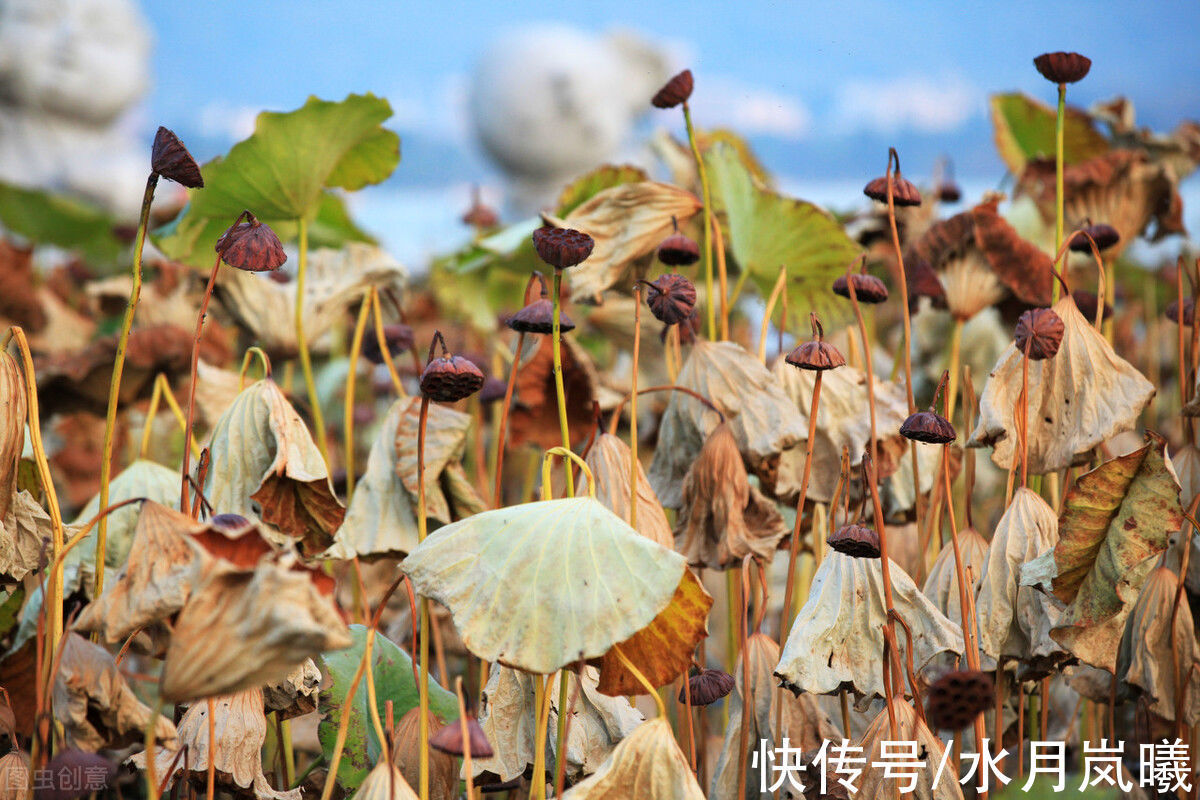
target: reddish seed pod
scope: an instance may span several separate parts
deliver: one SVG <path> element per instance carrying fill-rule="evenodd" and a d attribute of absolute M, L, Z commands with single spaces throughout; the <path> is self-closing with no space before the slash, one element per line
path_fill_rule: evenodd
<path fill-rule="evenodd" d="M 540 334 L 551 334 L 553 330 L 553 302 L 545 297 L 532 302 L 510 317 L 507 324 L 510 329 L 518 332 Z M 560 331 L 565 332 L 573 330 L 576 326 L 570 318 L 560 310 Z"/>
<path fill-rule="evenodd" d="M 887 287 L 880 279 L 870 275 L 861 274 L 843 275 L 834 280 L 832 289 L 835 294 L 850 299 L 849 281 L 853 280 L 856 298 L 860 302 L 870 304 L 880 304 L 887 301 L 889 295 Z"/>
<path fill-rule="evenodd" d="M 692 706 L 706 706 L 716 702 L 729 694 L 734 689 L 734 679 L 732 675 L 721 670 L 709 669 L 703 669 L 698 673 L 688 677 L 688 690 Z M 678 698 L 680 703 L 685 703 L 687 699 L 685 690 L 681 688 Z"/>
<path fill-rule="evenodd" d="M 858 523 L 853 523 L 842 526 L 829 535 L 826 542 L 832 549 L 854 558 L 866 558 L 870 559 L 881 558 L 881 546 L 878 534 L 874 529 Z"/>
<path fill-rule="evenodd" d="M 1079 53 L 1058 51 L 1060 52 L 1045 53 L 1034 58 L 1033 62 L 1038 72 L 1045 78 L 1053 83 L 1061 84 L 1078 82 L 1088 74 L 1092 61 Z"/>
<path fill-rule="evenodd" d="M 646 286 L 646 302 L 657 319 L 668 325 L 678 324 L 688 319 L 694 310 L 697 298 L 695 285 L 683 275 L 675 274 L 663 274 L 652 282 L 644 282 Z"/>
<path fill-rule="evenodd" d="M 431 401 L 448 403 L 460 401 L 480 390 L 485 380 L 483 373 L 473 362 L 464 357 L 450 355 L 440 332 L 435 331 L 430 350 L 430 358 L 420 377 L 420 388 L 423 395 Z M 437 358 L 432 357 L 434 345 L 441 342 L 442 356 Z"/>
<path fill-rule="evenodd" d="M 1014 345 L 1023 354 L 1029 345 L 1029 357 L 1032 361 L 1053 358 L 1061 344 L 1065 329 L 1065 325 L 1057 313 L 1049 308 L 1036 308 L 1024 312 L 1019 319 L 1014 336 Z"/>
<path fill-rule="evenodd" d="M 909 416 L 900 427 L 901 435 L 911 440 L 931 444 L 946 444 L 952 442 L 956 437 L 956 433 L 950 422 L 940 415 L 933 411 L 920 411 Z"/>
<path fill-rule="evenodd" d="M 462 757 L 465 752 L 461 721 L 456 720 L 443 727 L 431 736 L 429 743 L 432 748 L 456 757 Z M 480 724 L 474 717 L 468 716 L 467 725 L 471 758 L 492 758 L 494 752 Z"/>
<path fill-rule="evenodd" d="M 1194 315 L 1194 299 L 1185 297 L 1183 305 L 1183 324 L 1189 327 L 1193 325 Z M 1179 300 L 1174 300 L 1166 308 L 1164 314 L 1168 320 L 1180 324 Z"/>
<path fill-rule="evenodd" d="M 1090 320 L 1094 320 L 1097 310 L 1098 297 L 1095 293 L 1081 289 L 1072 290 L 1071 295 L 1078 309 L 1085 319 Z M 1114 313 L 1112 306 L 1106 302 L 1104 306 L 1104 319 L 1110 319 Z"/>
<path fill-rule="evenodd" d="M 810 321 L 813 332 L 813 340 L 800 344 L 789 353 L 785 358 L 786 363 L 801 369 L 816 371 L 822 371 L 836 368 L 845 365 L 845 359 L 837 348 L 823 340 L 823 331 L 819 319 L 815 313 L 810 313 Z"/>
<path fill-rule="evenodd" d="M 1117 244 L 1120 239 L 1119 233 L 1113 226 L 1101 223 L 1087 225 L 1082 229 L 1095 243 L 1097 250 L 1103 251 Z M 1074 252 L 1091 253 L 1091 244 L 1086 236 L 1076 236 L 1070 240 L 1069 249 Z"/>
<path fill-rule="evenodd" d="M 533 232 L 532 239 L 540 259 L 549 265 L 559 269 L 569 268 L 582 262 L 590 256 L 594 247 L 594 240 L 588 234 L 572 229 L 564 228 L 542 227 Z"/>
<path fill-rule="evenodd" d="M 202 188 L 204 184 L 200 167 L 177 135 L 165 127 L 159 126 L 152 147 L 151 162 L 152 172 L 176 182 L 187 188 Z"/>
<path fill-rule="evenodd" d="M 934 191 L 939 202 L 950 204 L 957 203 L 961 198 L 961 190 L 957 183 L 950 181 L 943 181 L 936 186 Z"/>
<path fill-rule="evenodd" d="M 652 106 L 662 109 L 671 108 L 686 102 L 691 96 L 694 86 L 694 80 L 690 69 L 686 69 L 672 77 L 651 99 Z"/>
<path fill-rule="evenodd" d="M 915 185 L 896 172 L 893 178 L 893 202 L 895 206 L 919 206 L 922 201 L 920 193 Z M 864 187 L 864 194 L 872 199 L 882 203 L 887 203 L 887 177 L 883 176 L 872 180 Z"/>
<path fill-rule="evenodd" d="M 383 326 L 384 337 L 389 353 L 393 356 L 409 349 L 413 343 L 413 332 L 411 327 L 402 323 L 390 323 Z M 372 333 L 368 333 L 363 339 L 361 349 L 362 356 L 373 364 L 384 364 L 383 354 L 380 348 L 378 337 Z"/>
<path fill-rule="evenodd" d="M 282 242 L 269 226 L 261 222 L 247 211 L 240 217 L 245 220 L 237 222 L 223 233 L 216 244 L 215 249 L 223 262 L 232 267 L 246 271 L 263 272 L 278 269 L 286 260 Z"/>
<path fill-rule="evenodd" d="M 697 262 L 700 256 L 697 243 L 689 237 L 679 233 L 675 233 L 664 240 L 657 249 L 657 254 L 660 261 L 669 266 L 688 266 Z"/>

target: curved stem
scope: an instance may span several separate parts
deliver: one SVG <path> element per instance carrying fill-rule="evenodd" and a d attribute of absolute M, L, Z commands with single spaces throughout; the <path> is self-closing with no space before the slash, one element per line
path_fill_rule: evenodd
<path fill-rule="evenodd" d="M 428 716 L 429 708 L 429 643 L 430 625 L 428 600 L 423 595 L 420 600 L 419 665 L 420 672 L 419 693 L 419 796 L 421 800 L 428 800 L 430 779 L 429 768 L 429 745 L 430 733 Z M 425 469 L 425 438 L 428 418 L 429 398 L 422 395 L 419 417 L 418 438 L 418 462 L 417 466 L 418 480 L 417 517 L 419 541 L 424 541 L 427 535 Z"/>
<path fill-rule="evenodd" d="M 1056 156 L 1055 163 L 1056 185 L 1056 200 L 1055 247 L 1056 251 L 1062 246 L 1064 231 L 1064 144 L 1066 83 L 1059 83 L 1058 89 L 1056 128 Z M 1055 283 L 1052 287 L 1052 306 L 1059 298 L 1059 286 Z"/>
<path fill-rule="evenodd" d="M 727 267 L 722 233 L 720 227 L 719 221 L 713 216 L 711 226 L 714 247 L 716 254 L 721 313 L 720 326 L 720 340 L 729 340 L 729 330 L 730 302 L 728 292 Z"/>
<path fill-rule="evenodd" d="M 349 726 L 350 714 L 342 714 L 338 724 L 333 751 L 330 757 L 328 771 L 320 800 L 330 800 L 337 777 L 338 769 L 343 754 Z M 348 689 L 347 697 L 353 698 L 356 694 L 358 687 L 370 661 L 374 628 L 370 628 L 367 633 L 363 654 Z M 423 748 L 422 752 L 427 754 L 427 748 Z M 423 797 L 427 799 L 427 792 Z"/>
<path fill-rule="evenodd" d="M 466 783 L 466 800 L 474 800 L 474 788 L 472 758 L 470 747 L 470 736 L 463 687 L 462 677 L 458 676 L 455 681 L 455 688 L 460 716 L 459 720 L 463 746 L 463 770 Z"/>
<path fill-rule="evenodd" d="M 717 414 L 721 421 L 725 422 L 725 415 L 712 402 L 696 391 L 687 387 L 674 385 L 658 385 L 639 390 L 636 393 L 640 395 L 662 391 L 677 391 L 688 395 L 699 401 L 712 411 Z M 609 430 L 609 434 L 615 434 L 625 404 L 630 398 L 632 394 L 627 394 L 619 401 L 612 414 Z"/>
<path fill-rule="evenodd" d="M 370 311 L 370 291 L 363 296 L 352 337 L 348 360 L 348 372 L 345 390 L 343 427 L 344 433 L 344 450 L 343 457 L 346 473 L 346 498 L 352 498 L 355 486 L 354 415 L 357 375 L 357 366 L 361 351 L 366 322 Z"/>
<path fill-rule="evenodd" d="M 561 343 L 561 292 L 562 270 L 556 267 L 554 274 L 552 303 L 553 307 L 552 338 L 553 365 L 560 430 L 564 449 L 570 450 L 571 445 L 569 433 L 565 394 L 562 372 Z M 569 467 L 566 471 L 567 492 L 570 497 L 574 497 L 574 479 L 573 472 Z"/>
<path fill-rule="evenodd" d="M 263 375 L 261 379 L 265 380 L 272 377 L 272 370 L 270 360 L 266 353 L 259 346 L 252 346 L 247 348 L 244 355 L 241 369 L 239 373 L 239 391 L 245 387 L 245 379 L 253 358 L 257 357 L 263 369 Z"/>
<path fill-rule="evenodd" d="M 142 258 L 152 202 L 159 175 L 152 171 L 147 179 L 143 197 L 133 255 L 133 282 L 119 335 L 109 390 L 101 464 L 99 505 L 102 509 L 108 505 L 111 477 L 111 465 L 120 389 L 129 338 L 142 287 Z M 97 535 L 95 555 L 95 596 L 102 594 L 104 579 L 104 560 L 107 532 L 107 519 L 101 521 Z"/>
<path fill-rule="evenodd" d="M 633 352 L 632 357 L 630 404 L 630 459 L 629 464 L 630 506 L 629 525 L 636 530 L 638 497 L 638 422 L 636 402 L 638 373 L 640 352 L 640 330 L 642 289 L 640 284 L 634 286 L 635 311 Z"/>
<path fill-rule="evenodd" d="M 394 387 L 399 397 L 403 398 L 407 396 L 393 359 L 383 326 L 383 319 L 381 305 L 378 290 L 373 287 L 368 292 L 372 305 L 374 329 L 381 356 L 387 368 Z"/>
<path fill-rule="evenodd" d="M 312 420 L 318 448 L 324 460 L 328 463 L 328 455 L 327 434 L 317 392 L 307 340 L 304 329 L 304 306 L 308 248 L 308 220 L 302 216 L 298 221 L 299 236 L 296 303 L 294 310 L 294 321 L 299 355 L 308 397 L 312 410 Z"/>
<path fill-rule="evenodd" d="M 956 317 L 954 323 L 951 340 L 948 370 L 949 374 L 946 398 L 946 419 L 953 424 L 961 365 L 961 349 L 963 330 L 965 321 Z M 950 502 L 948 494 L 946 502 Z"/>
<path fill-rule="evenodd" d="M 644 675 L 622 651 L 619 644 L 614 644 L 611 650 L 622 664 L 646 690 L 655 703 L 659 718 L 667 718 L 666 708 L 659 694 Z"/>
<path fill-rule="evenodd" d="M 765 364 L 766 356 L 766 343 L 769 325 L 776 304 L 786 285 L 786 267 L 781 266 L 775 283 L 766 305 L 761 325 L 758 353 L 759 361 Z"/>
<path fill-rule="evenodd" d="M 716 340 L 716 310 L 713 282 L 712 245 L 712 232 L 713 218 L 711 208 L 711 195 L 705 166 L 697 142 L 688 104 L 685 100 L 682 107 L 689 144 L 696 163 L 697 173 L 701 186 L 703 207 L 704 249 L 707 335 L 710 340 Z"/>
<path fill-rule="evenodd" d="M 796 508 L 796 520 L 793 528 L 789 551 L 789 562 L 783 604 L 780 616 L 779 634 L 780 640 L 784 641 L 789 630 L 790 618 L 792 610 L 795 579 L 796 560 L 798 556 L 803 510 L 807 495 L 816 438 L 818 413 L 823 371 L 818 370 L 815 373 L 805 457 L 805 464 L 802 476 L 801 486 Z M 815 528 L 812 532 L 814 540 L 818 537 Z"/>
<path fill-rule="evenodd" d="M 571 704 L 568 696 L 567 681 L 568 670 L 563 668 L 558 671 L 559 686 L 558 707 L 558 714 L 556 730 L 555 773 L 554 783 L 557 788 L 564 779 L 567 760 L 567 724 L 571 714 Z"/>
<path fill-rule="evenodd" d="M 203 325 L 221 263 L 221 255 L 217 254 L 201 303 L 194 334 L 191 358 L 188 409 L 184 443 L 191 442 L 194 423 L 195 403 L 195 393 L 197 380 L 199 345 L 201 339 Z M 180 511 L 186 514 L 189 509 L 188 480 L 190 473 L 190 449 L 185 445 L 182 465 Z"/>

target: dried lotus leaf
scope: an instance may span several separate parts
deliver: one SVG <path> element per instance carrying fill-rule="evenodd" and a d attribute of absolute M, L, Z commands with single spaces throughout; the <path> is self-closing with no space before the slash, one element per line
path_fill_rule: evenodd
<path fill-rule="evenodd" d="M 152 461 L 140 459 L 130 464 L 112 479 L 109 492 L 109 504 L 114 505 L 135 499 L 143 499 L 169 506 L 178 503 L 180 492 L 180 473 Z M 119 568 L 127 560 L 140 515 L 140 506 L 132 502 L 108 514 L 105 560 L 106 567 Z M 93 529 L 66 557 L 64 564 L 86 564 L 90 570 L 95 554 L 97 530 Z M 98 493 L 87 504 L 68 527 L 72 533 L 88 524 L 100 511 Z"/>
<path fill-rule="evenodd" d="M 302 551 L 309 554 L 319 552 L 331 544 L 333 534 L 342 522 L 345 511 L 334 493 L 326 464 L 306 426 L 277 385 L 269 378 L 250 385 L 241 392 L 215 426 L 211 438 L 211 460 L 205 485 L 206 495 L 213 507 L 224 513 L 236 513 L 253 520 L 262 520 L 280 533 L 280 540 L 297 539 Z"/>
<path fill-rule="evenodd" d="M 704 796 L 686 759 L 676 742 L 668 721 L 662 718 L 655 718 L 642 724 L 616 746 L 606 761 L 594 774 L 575 785 L 563 795 L 563 800 L 615 800 L 634 797 L 661 800 L 704 800 Z"/>
<path fill-rule="evenodd" d="M 471 487 L 456 505 L 451 503 L 452 497 L 443 490 L 440 478 L 459 464 L 466 447 L 467 436 L 472 424 L 471 416 L 439 403 L 430 403 L 428 410 L 425 443 L 425 467 L 426 513 L 430 520 L 445 524 L 481 509 L 482 504 Z M 415 397 L 397 402 L 407 404 L 394 431 L 395 471 L 412 504 L 416 505 L 418 486 L 417 457 L 420 399 Z"/>
<path fill-rule="evenodd" d="M 1200 720 L 1200 673 L 1190 667 L 1200 659 L 1200 648 L 1196 641 L 1191 610 L 1188 602 L 1174 603 L 1179 577 L 1169 569 L 1160 565 L 1152 571 L 1137 598 L 1124 629 L 1115 661 L 1119 700 L 1145 695 L 1151 712 L 1165 719 L 1174 721 L 1179 707 L 1179 676 L 1174 665 L 1180 665 L 1180 672 L 1188 676 L 1183 691 L 1187 694 L 1182 709 L 1185 722 L 1190 726 Z"/>
<path fill-rule="evenodd" d="M 399 768 L 387 761 L 380 761 L 368 774 L 359 787 L 354 797 L 358 800 L 418 800 L 418 796 L 413 790 Z"/>
<path fill-rule="evenodd" d="M 316 711 L 321 680 L 321 673 L 310 657 L 281 679 L 263 685 L 265 711 L 275 711 L 281 719 L 287 719 Z"/>
<path fill-rule="evenodd" d="M 946 542 L 930 570 L 922 590 L 948 619 L 962 620 L 961 601 L 953 547 L 950 542 Z M 974 527 L 968 527 L 958 533 L 958 544 L 964 571 L 977 576 L 969 590 L 973 594 L 978 590 L 979 582 L 988 553 L 989 543 Z"/>
<path fill-rule="evenodd" d="M 116 749 L 144 741 L 150 721 L 154 719 L 154 738 L 164 743 L 174 740 L 176 733 L 175 727 L 168 718 L 158 715 L 140 701 L 128 685 L 108 651 L 71 631 L 63 640 L 59 666 L 53 689 L 53 706 L 55 715 L 76 747 L 92 752 L 102 749 Z"/>
<path fill-rule="evenodd" d="M 859 465 L 870 441 L 870 417 L 865 373 L 849 365 L 823 373 L 817 420 L 817 435 L 807 496 L 810 501 L 827 503 L 831 500 L 838 481 L 843 448 L 848 448 L 854 469 Z M 813 371 L 796 369 L 780 359 L 772 366 L 772 372 L 801 416 L 805 431 L 803 438 L 782 452 L 774 494 L 782 498 L 798 496 L 804 468 L 808 419 L 815 380 Z M 880 455 L 879 472 L 882 481 L 910 460 L 902 457 L 906 449 L 906 441 L 897 431 L 908 416 L 907 398 L 902 385 L 876 379 L 874 392 L 876 404 L 876 439 Z"/>
<path fill-rule="evenodd" d="M 496 775 L 502 782 L 520 776 L 534 760 L 535 747 L 534 710 L 534 681 L 541 678 L 493 663 L 486 687 L 479 721 L 496 755 L 488 759 L 473 759 L 474 775 Z M 566 672 L 568 701 L 572 698 L 570 726 L 567 734 L 566 775 L 572 779 L 594 773 L 610 754 L 615 746 L 642 724 L 644 717 L 624 696 L 613 697 L 600 693 L 597 688 L 598 672 L 595 667 L 584 666 L 580 674 Z M 558 717 L 559 681 L 564 673 L 558 671 L 552 679 L 547 693 L 551 703 L 548 725 L 550 730 L 556 729 Z M 553 760 L 556 741 L 554 737 L 548 737 L 548 759 Z"/>
<path fill-rule="evenodd" d="M 1031 362 L 1028 367 L 1028 467 L 1030 474 L 1043 474 L 1071 467 L 1098 445 L 1135 426 L 1139 416 L 1155 394 L 1155 387 L 1128 362 L 1118 356 L 1100 333 L 1082 316 L 1069 294 L 1052 307 L 1064 322 L 1064 336 L 1055 358 Z M 980 418 L 968 446 L 993 446 L 992 460 L 1003 469 L 1012 469 L 1020 448 L 1013 417 L 1022 388 L 1023 355 L 1010 343 L 993 370 L 980 397 Z"/>
<path fill-rule="evenodd" d="M 596 484 L 597 499 L 617 516 L 627 521 L 630 517 L 631 491 L 629 480 L 631 450 L 622 439 L 601 430 L 597 435 L 585 459 L 593 474 Z M 668 548 L 674 548 L 674 537 L 665 513 L 639 461 L 636 465 L 637 477 L 637 512 L 635 529 L 644 536 Z"/>
<path fill-rule="evenodd" d="M 903 777 L 890 774 L 888 769 L 866 768 L 858 785 L 858 796 L 880 800 L 901 800 L 901 796 L 920 798 L 924 800 L 964 800 L 959 782 L 955 780 L 938 779 L 940 767 L 944 762 L 945 744 L 918 716 L 912 705 L 902 700 L 892 700 L 892 712 L 885 707 L 875 718 L 859 744 L 867 764 L 875 765 L 895 751 L 888 747 L 885 751 L 885 743 L 898 742 L 915 742 L 923 764 L 918 768 L 906 769 Z M 909 783 L 908 776 L 915 773 L 917 778 L 912 793 L 901 795 L 899 788 Z M 895 728 L 891 721 L 894 714 Z"/>
<path fill-rule="evenodd" d="M 164 698 L 175 701 L 232 693 L 279 680 L 306 659 L 329 650 L 342 649 L 351 645 L 350 635 L 331 599 L 319 592 L 307 570 L 294 569 L 265 558 L 252 570 L 239 569 L 216 559 L 207 565 L 175 623 L 160 687 Z"/>
<path fill-rule="evenodd" d="M 527 337 L 536 340 L 530 346 L 534 348 L 532 357 L 519 365 L 509 422 L 508 448 L 516 448 L 523 444 L 531 443 L 542 449 L 563 445 L 559 422 L 555 379 L 553 369 L 553 344 L 550 336 Z M 594 406 L 599 380 L 591 357 L 572 337 L 561 340 L 562 374 L 569 432 L 573 444 L 582 441 L 595 422 Z"/>
<path fill-rule="evenodd" d="M 17 488 L 17 472 L 24 444 L 24 433 L 26 422 L 26 388 L 22 372 L 15 359 L 6 351 L 0 354 L 0 520 L 7 518 Z"/>
<path fill-rule="evenodd" d="M 22 490 L 13 494 L 8 510 L 0 522 L 0 582 L 18 582 L 39 568 L 49 552 L 53 531 L 52 521 L 48 514 L 29 492 Z"/>
<path fill-rule="evenodd" d="M 651 181 L 640 181 L 618 185 L 602 190 L 575 208 L 563 220 L 546 214 L 543 219 L 553 227 L 579 230 L 591 236 L 595 243 L 588 260 L 566 272 L 572 302 L 596 303 L 602 292 L 616 284 L 636 259 L 653 253 L 660 243 L 673 232 L 676 221 L 681 224 L 701 209 L 701 203 L 694 195 L 673 185 Z"/>
<path fill-rule="evenodd" d="M 1067 654 L 1048 633 L 1061 617 L 1061 609 L 1049 598 L 1022 580 L 1022 567 L 1041 553 L 1052 549 L 1058 540 L 1058 521 L 1053 511 L 1040 496 L 1023 486 L 1015 491 L 1011 502 L 996 526 L 980 576 L 976 606 L 980 649 L 989 656 L 1000 661 L 1014 659 L 1032 665 L 1035 672 L 1066 658 Z"/>
<path fill-rule="evenodd" d="M 710 797 L 738 797 L 737 779 L 739 767 L 746 784 L 745 797 L 771 797 L 769 793 L 759 794 L 759 770 L 747 768 L 752 762 L 753 753 L 764 742 L 769 743 L 768 753 L 785 745 L 805 751 L 816 750 L 826 741 L 841 742 L 842 734 L 832 720 L 818 705 L 816 695 L 804 692 L 797 696 L 779 689 L 772 673 L 780 655 L 780 646 L 764 634 L 756 633 L 748 638 L 735 672 L 734 690 L 731 696 L 728 724 L 710 788 Z M 745 753 L 739 753 L 743 725 L 748 725 Z M 747 669 L 749 673 L 749 702 L 744 695 Z M 778 712 L 781 725 L 780 730 L 774 729 Z M 747 706 L 750 710 L 749 718 L 745 717 Z"/>
<path fill-rule="evenodd" d="M 739 450 L 749 469 L 760 475 L 771 475 L 771 466 L 784 451 L 803 441 L 807 434 L 805 422 L 794 401 L 784 390 L 778 379 L 749 352 L 733 342 L 699 342 L 693 346 L 676 379 L 676 385 L 691 389 L 714 404 L 726 418 Z M 659 427 L 659 440 L 649 472 L 649 479 L 664 506 L 681 509 L 683 479 L 712 431 L 720 422 L 719 416 L 697 399 L 681 392 L 672 392 Z"/>
<path fill-rule="evenodd" d="M 436 530 L 411 552 L 400 567 L 411 578 L 417 592 L 448 607 L 466 646 L 475 656 L 544 675 L 578 660 L 595 658 L 647 627 L 671 604 L 687 568 L 683 557 L 641 536 L 592 497 L 538 501 L 485 512 Z M 503 609 L 503 624 L 497 624 L 496 614 Z"/>
<path fill-rule="evenodd" d="M 860 707 L 872 699 L 886 697 L 882 677 L 883 627 L 887 622 L 881 560 L 854 558 L 834 551 L 826 554 L 813 577 L 809 596 L 793 624 L 774 674 L 795 692 L 832 693 L 850 688 L 860 699 Z M 942 654 L 962 655 L 963 647 L 961 627 L 943 615 L 895 562 L 890 565 L 894 606 L 901 618 L 912 628 L 914 669 L 920 671 L 934 664 Z M 908 658 L 906 636 L 898 637 L 902 661 Z"/>
<path fill-rule="evenodd" d="M 203 700 L 192 704 L 183 715 L 178 727 L 178 743 L 175 747 L 159 748 L 155 751 L 155 771 L 168 790 L 180 777 L 204 780 L 211 760 L 221 783 L 243 790 L 234 794 L 252 795 L 258 800 L 300 800 L 301 790 L 278 791 L 272 788 L 263 773 L 261 753 L 266 737 L 267 722 L 264 711 L 262 690 L 255 688 L 211 698 L 215 746 L 209 740 L 209 702 Z M 146 753 L 140 752 L 130 757 L 129 762 L 139 769 L 146 769 Z M 185 747 L 187 752 L 187 770 L 180 752 Z"/>

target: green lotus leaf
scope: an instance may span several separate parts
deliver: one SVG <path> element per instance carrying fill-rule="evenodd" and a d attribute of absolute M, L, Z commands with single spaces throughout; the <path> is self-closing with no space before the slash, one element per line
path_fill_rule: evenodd
<path fill-rule="evenodd" d="M 613 645 L 626 641 L 648 626 L 670 605 L 687 572 L 684 557 L 645 538 L 592 497 L 533 502 L 482 513 L 444 527 L 429 536 L 401 564 L 419 593 L 448 607 L 467 648 L 477 657 L 545 675 L 576 661 L 603 656 Z"/>
<path fill-rule="evenodd" d="M 749 271 L 749 278 L 763 297 L 768 296 L 777 280 L 781 266 L 788 268 L 787 293 L 790 308 L 812 310 L 820 313 L 828 329 L 846 319 L 850 311 L 849 303 L 832 294 L 830 287 L 859 253 L 859 248 L 833 216 L 813 203 L 788 197 L 766 188 L 757 182 L 732 145 L 718 141 L 704 157 L 710 178 L 713 207 L 722 219 L 725 244 L 740 270 Z"/>
<path fill-rule="evenodd" d="M 219 157 L 202 166 L 205 188 L 189 191 L 189 204 L 179 218 L 156 237 L 156 242 L 171 258 L 203 265 L 212 261 L 211 245 L 242 211 L 247 208 L 285 240 L 295 236 L 297 220 L 311 220 L 310 245 L 335 247 L 347 241 L 369 238 L 351 222 L 340 200 L 329 189 L 355 190 L 387 179 L 400 159 L 399 136 L 380 125 L 393 114 L 387 100 L 370 95 L 352 95 L 337 103 L 310 97 L 303 107 L 287 113 L 263 112 L 258 116 L 254 134 L 234 146 L 225 157 Z"/>
<path fill-rule="evenodd" d="M 995 141 L 999 155 L 1013 174 L 1020 174 L 1030 159 L 1041 157 L 1054 158 L 1057 116 L 1056 110 L 1022 93 L 993 94 L 990 102 Z M 1106 153 L 1109 148 L 1108 142 L 1096 128 L 1091 117 L 1077 109 L 1068 107 L 1064 123 L 1064 163 L 1076 163 Z"/>
<path fill-rule="evenodd" d="M 116 221 L 99 208 L 66 196 L 0 182 L 0 223 L 5 229 L 29 239 L 32 243 L 53 245 L 70 250 L 77 250 L 98 262 L 113 263 L 123 248 L 113 232 Z"/>
<path fill-rule="evenodd" d="M 650 180 L 649 176 L 643 169 L 630 165 L 603 165 L 577 178 L 563 189 L 558 198 L 556 216 L 565 217 L 576 208 L 603 190 L 627 183 L 635 183 Z"/>

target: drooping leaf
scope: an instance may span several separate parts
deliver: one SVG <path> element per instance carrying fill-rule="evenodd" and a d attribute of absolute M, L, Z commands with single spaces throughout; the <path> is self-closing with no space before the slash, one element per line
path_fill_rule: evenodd
<path fill-rule="evenodd" d="M 564 800 L 602 800 L 615 797 L 654 798 L 658 800 L 703 800 L 704 796 L 686 759 L 675 739 L 667 720 L 659 717 L 642 724 L 616 746 L 606 761 L 594 774 L 575 785 L 563 795 Z"/>
<path fill-rule="evenodd" d="M 1052 576 L 1053 594 L 1068 607 L 1051 635 L 1084 662 L 1112 671 L 1115 667 L 1116 652 L 1127 616 L 1153 566 L 1156 556 L 1167 548 L 1171 535 L 1181 527 L 1184 513 L 1179 500 L 1180 488 L 1165 459 L 1165 440 L 1149 432 L 1145 446 L 1109 461 L 1080 477 L 1067 494 L 1056 548 L 1027 566 L 1030 576 Z"/>
<path fill-rule="evenodd" d="M 91 258 L 105 263 L 115 261 L 122 248 L 120 241 L 114 235 L 115 220 L 100 209 L 71 198 L 36 189 L 26 188 L 0 182 L 0 223 L 7 229 L 28 239 L 35 244 L 45 244 L 78 251 Z"/>
<path fill-rule="evenodd" d="M 319 707 L 324 713 L 318 727 L 318 736 L 327 759 L 331 756 L 342 714 L 350 713 L 344 752 L 338 771 L 338 780 L 347 791 L 358 787 L 373 764 L 378 760 L 381 749 L 369 715 L 367 678 L 363 676 L 352 700 L 347 700 L 350 684 L 363 656 L 368 629 L 361 625 L 351 625 L 350 632 L 353 643 L 348 649 L 322 654 L 320 666 L 332 683 L 320 693 Z M 385 701 L 392 700 L 394 717 L 400 718 L 418 705 L 419 698 L 412 661 L 406 652 L 377 632 L 372 645 L 371 666 L 380 720 L 385 719 L 386 712 Z M 446 723 L 458 718 L 457 699 L 430 677 L 430 710 Z"/>
<path fill-rule="evenodd" d="M 990 102 L 995 141 L 1000 156 L 1013 174 L 1020 174 L 1027 162 L 1035 157 L 1055 157 L 1056 110 L 1022 93 L 993 94 Z M 1109 149 L 1108 142 L 1096 128 L 1090 116 L 1076 108 L 1068 107 L 1064 125 L 1064 163 L 1073 163 L 1101 155 Z"/>
<path fill-rule="evenodd" d="M 558 198 L 556 216 L 565 217 L 582 204 L 603 190 L 624 184 L 645 181 L 650 178 L 645 171 L 632 165 L 603 165 L 578 177 L 564 188 Z"/>
<path fill-rule="evenodd" d="M 730 145 L 718 142 L 709 152 L 705 160 L 710 179 L 714 208 L 723 218 L 726 245 L 740 269 L 749 271 L 750 277 L 762 296 L 769 296 L 782 265 L 788 269 L 787 289 L 790 308 L 816 310 L 830 329 L 850 313 L 850 305 L 830 292 L 831 283 L 843 273 L 860 250 L 832 215 L 815 205 L 774 192 L 759 185 Z"/>
<path fill-rule="evenodd" d="M 368 94 L 352 95 L 337 103 L 310 97 L 303 107 L 287 113 L 263 112 L 258 116 L 254 134 L 233 147 L 225 157 L 212 160 L 202 168 L 205 187 L 189 192 L 189 205 L 158 243 L 172 258 L 191 263 L 211 262 L 214 240 L 246 208 L 284 237 L 290 237 L 295 231 L 277 223 L 311 219 L 323 210 L 328 234 L 354 235 L 342 210 L 324 200 L 328 188 L 354 190 L 386 180 L 399 161 L 399 136 L 380 125 L 393 114 L 387 100 Z"/>

